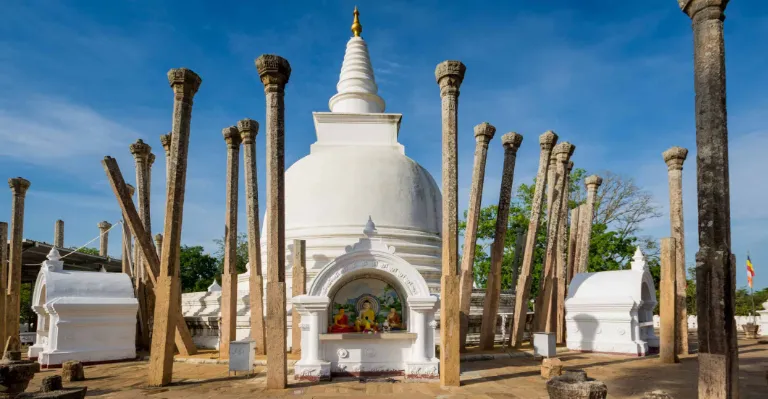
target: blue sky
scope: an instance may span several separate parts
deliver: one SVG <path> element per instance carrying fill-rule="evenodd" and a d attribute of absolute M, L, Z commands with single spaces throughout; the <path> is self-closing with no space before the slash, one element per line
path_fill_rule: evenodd
<path fill-rule="evenodd" d="M 161 232 L 164 203 L 164 158 L 158 137 L 170 130 L 172 97 L 165 75 L 169 68 L 187 66 L 200 74 L 204 81 L 195 100 L 182 242 L 213 249 L 212 240 L 223 235 L 226 149 L 220 130 L 243 118 L 264 119 L 264 94 L 252 61 L 263 52 L 283 55 L 294 69 L 286 94 L 286 165 L 306 155 L 315 139 L 311 111 L 325 111 L 335 88 L 351 23 L 352 1 L 231 2 L 71 1 L 52 2 L 4 0 L 0 21 L 0 164 L 3 177 L 22 176 L 33 182 L 27 200 L 25 238 L 52 241 L 54 220 L 66 220 L 66 246 L 78 246 L 97 236 L 99 220 L 118 221 L 121 215 L 99 162 L 105 154 L 116 157 L 128 181 L 133 181 L 133 162 L 127 145 L 142 137 L 158 156 L 154 168 L 152 208 L 153 233 Z M 425 166 L 440 183 L 440 94 L 434 79 L 434 65 L 446 59 L 461 59 L 468 67 L 460 101 L 460 207 L 467 207 L 474 143 L 472 126 L 487 120 L 499 129 L 490 149 L 483 204 L 497 202 L 502 160 L 501 133 L 514 130 L 525 137 L 517 162 L 515 182 L 531 182 L 537 167 L 539 134 L 550 128 L 577 146 L 573 161 L 594 174 L 607 170 L 632 176 L 655 196 L 665 215 L 644 225 L 643 235 L 669 236 L 666 167 L 660 154 L 673 144 L 691 149 L 684 171 L 684 194 L 687 258 L 691 262 L 697 246 L 694 114 L 691 23 L 673 0 L 639 2 L 573 1 L 455 2 L 357 1 L 381 96 L 387 101 L 387 111 L 404 114 L 400 138 L 407 154 Z M 765 124 L 767 66 L 768 2 L 744 0 L 730 4 L 725 23 L 730 141 L 733 249 L 738 259 L 738 286 L 746 285 L 744 261 L 748 249 L 757 270 L 756 288 L 768 286 L 768 207 L 764 206 L 768 190 L 768 161 L 763 153 L 768 146 L 768 129 Z M 263 137 L 258 137 L 259 181 L 264 182 Z M 119 256 L 120 234 L 115 231 L 110 240 L 110 253 Z M 10 218 L 10 191 L 0 197 L 0 206 Z M 244 199 L 241 195 L 240 231 L 245 227 Z"/>

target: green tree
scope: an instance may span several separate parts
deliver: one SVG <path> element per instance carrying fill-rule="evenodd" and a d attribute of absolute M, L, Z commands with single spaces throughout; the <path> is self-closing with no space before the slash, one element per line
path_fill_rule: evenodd
<path fill-rule="evenodd" d="M 20 324 L 29 323 L 30 329 L 31 332 L 36 331 L 37 314 L 32 310 L 32 305 L 33 283 L 22 283 L 20 293 Z"/>
<path fill-rule="evenodd" d="M 220 275 L 219 262 L 215 257 L 205 253 L 202 246 L 191 246 L 182 245 L 180 255 L 180 273 L 182 292 L 193 292 L 206 291 L 208 286 Z"/>
<path fill-rule="evenodd" d="M 237 260 L 236 264 L 237 269 L 237 273 L 245 273 L 247 269 L 246 265 L 248 262 L 248 247 L 247 234 L 241 232 L 237 237 Z M 225 248 L 224 238 L 214 240 L 217 248 L 215 255 L 218 260 L 219 271 L 220 275 L 223 271 L 224 256 Z"/>
<path fill-rule="evenodd" d="M 99 256 L 99 249 L 95 248 L 84 247 L 79 249 L 75 248 L 70 248 L 74 251 L 86 254 Z"/>

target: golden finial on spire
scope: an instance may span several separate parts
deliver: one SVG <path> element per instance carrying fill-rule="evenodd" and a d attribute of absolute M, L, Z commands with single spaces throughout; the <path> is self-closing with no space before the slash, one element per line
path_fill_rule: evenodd
<path fill-rule="evenodd" d="M 354 16 L 353 25 L 352 23 L 351 29 L 355 37 L 359 37 L 363 29 L 363 28 L 359 21 L 359 12 L 356 6 L 355 6 L 353 14 Z"/>

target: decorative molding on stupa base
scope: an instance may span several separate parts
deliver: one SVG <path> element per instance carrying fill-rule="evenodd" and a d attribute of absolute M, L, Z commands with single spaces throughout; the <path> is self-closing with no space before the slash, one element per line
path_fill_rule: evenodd
<path fill-rule="evenodd" d="M 298 364 L 301 362 L 297 362 L 294 366 L 294 379 L 298 381 L 307 381 L 311 382 L 328 381 L 331 379 L 331 362 L 320 362 L 316 364 Z"/>
<path fill-rule="evenodd" d="M 407 379 L 413 379 L 419 380 L 430 379 L 439 379 L 439 360 L 435 359 L 427 362 L 406 362 L 405 369 L 405 375 Z"/>

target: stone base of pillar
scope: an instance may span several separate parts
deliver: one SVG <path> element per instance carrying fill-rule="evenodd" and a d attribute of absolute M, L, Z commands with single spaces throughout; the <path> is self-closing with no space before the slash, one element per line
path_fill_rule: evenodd
<path fill-rule="evenodd" d="M 286 319 L 286 295 L 284 282 L 267 282 L 267 317 L 266 321 L 267 343 L 267 363 L 271 365 L 267 369 L 267 389 L 284 389 L 287 383 L 287 377 L 286 348 L 287 344 Z"/>
<path fill-rule="evenodd" d="M 448 276 L 444 275 L 441 279 L 441 308 L 440 313 L 441 317 L 440 326 L 441 343 L 440 360 L 441 367 L 440 376 L 441 386 L 460 386 L 460 360 L 459 349 L 460 345 L 459 340 L 460 331 L 459 306 L 460 280 L 458 276 Z"/>
<path fill-rule="evenodd" d="M 439 378 L 439 360 L 434 359 L 426 362 L 406 362 L 405 369 L 405 376 L 407 379 L 430 380 L 434 380 Z"/>
<path fill-rule="evenodd" d="M 307 381 L 311 382 L 326 381 L 330 381 L 331 377 L 331 363 L 322 361 L 315 364 L 302 364 L 300 360 L 294 366 L 294 379 L 297 381 Z"/>

